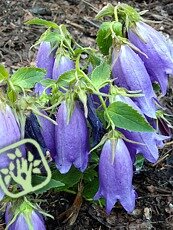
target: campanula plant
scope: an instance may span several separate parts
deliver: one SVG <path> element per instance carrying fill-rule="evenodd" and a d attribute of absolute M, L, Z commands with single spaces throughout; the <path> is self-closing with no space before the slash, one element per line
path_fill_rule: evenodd
<path fill-rule="evenodd" d="M 159 157 L 159 148 L 164 146 L 164 142 L 172 136 L 166 130 L 164 123 L 158 127 L 161 118 L 165 123 L 164 114 L 158 95 L 165 95 L 168 85 L 168 78 L 173 72 L 173 46 L 164 36 L 150 27 L 136 10 L 126 4 L 119 3 L 116 7 L 110 4 L 106 6 L 97 14 L 96 18 L 103 20 L 106 15 L 110 20 L 103 21 L 99 28 L 96 40 L 99 50 L 88 47 L 83 47 L 76 42 L 64 25 L 57 25 L 56 23 L 36 18 L 26 23 L 45 26 L 48 28 L 36 43 L 38 50 L 34 67 L 22 67 L 10 76 L 4 67 L 0 66 L 0 72 L 3 96 L 5 102 L 0 109 L 1 148 L 19 140 L 24 137 L 36 140 L 45 156 L 45 161 L 49 164 L 52 174 L 52 180 L 46 185 L 34 192 L 37 194 L 42 193 L 55 187 L 54 192 L 63 191 L 76 192 L 77 184 L 82 184 L 84 197 L 92 201 L 104 198 L 106 202 L 106 211 L 108 215 L 118 201 L 128 213 L 134 212 L 137 195 L 133 178 L 133 173 L 138 155 L 142 155 L 145 160 L 155 164 Z M 15 207 L 12 199 L 8 197 L 8 203 L 5 216 L 7 227 L 11 229 L 46 229 L 43 218 L 38 209 L 30 203 L 26 202 L 26 198 Z M 38 155 L 39 151 L 26 145 L 26 150 L 29 157 L 22 167 L 24 167 L 27 161 L 35 168 L 31 176 L 35 185 L 46 178 L 46 173 Z M 156 93 L 152 83 L 158 83 L 160 91 Z M 2 165 L 8 165 L 8 161 L 2 153 Z M 69 212 L 69 219 L 73 214 L 70 208 Z M 12 190 L 16 191 L 16 186 L 12 185 Z M 11 133 L 10 138 L 7 138 L 7 132 Z M 85 187 L 91 188 L 90 193 Z M 14 108 L 14 116 L 11 108 Z M 23 186 L 17 186 L 18 190 Z"/>

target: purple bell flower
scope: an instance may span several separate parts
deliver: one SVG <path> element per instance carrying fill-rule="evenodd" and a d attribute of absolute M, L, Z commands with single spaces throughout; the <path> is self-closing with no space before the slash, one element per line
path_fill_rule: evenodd
<path fill-rule="evenodd" d="M 66 56 L 57 56 L 57 59 L 56 57 L 55 62 L 53 68 L 52 78 L 55 80 L 56 80 L 60 77 L 59 76 L 66 72 L 71 70 L 75 68 L 74 62 L 68 57 Z"/>
<path fill-rule="evenodd" d="M 56 155 L 55 142 L 55 125 L 49 120 L 41 116 L 38 117 L 38 118 L 41 130 L 41 133 L 44 139 L 47 150 L 49 150 L 52 157 L 54 157 Z M 47 115 L 46 112 L 43 112 L 44 115 Z"/>
<path fill-rule="evenodd" d="M 126 142 L 126 146 L 127 146 L 133 159 L 135 158 L 136 154 L 142 154 L 146 159 L 152 163 L 155 163 L 157 160 L 159 156 L 158 146 L 159 147 L 163 147 L 163 140 L 167 139 L 168 137 L 160 135 L 155 132 L 135 132 L 121 129 L 121 131 L 127 139 L 131 140 L 135 142 L 141 143 L 142 144 L 137 144 L 129 142 Z M 136 110 L 142 115 L 143 115 L 142 112 L 137 106 L 130 98 L 121 96 L 117 96 L 116 99 L 117 100 L 126 103 L 131 106 Z"/>
<path fill-rule="evenodd" d="M 20 131 L 19 126 L 11 109 L 8 105 L 3 105 L 5 104 L 0 103 L 0 149 L 1 149 L 18 141 L 21 139 L 21 135 Z M 5 168 L 7 168 L 10 162 L 6 152 L 0 154 L 0 169 Z M 4 194 L 2 190 L 0 188 L 0 200 L 3 198 Z"/>
<path fill-rule="evenodd" d="M 44 220 L 41 214 L 36 210 L 35 210 L 31 207 L 27 205 L 25 208 L 20 207 L 21 210 L 19 212 L 16 219 L 13 223 L 9 225 L 8 230 L 31 230 L 29 229 L 38 230 L 46 230 L 45 223 L 44 225 Z M 5 220 L 7 226 L 15 215 L 12 210 L 11 205 L 7 205 L 6 211 L 5 214 Z M 22 203 L 21 207 L 23 205 Z"/>
<path fill-rule="evenodd" d="M 115 53 L 113 53 L 113 61 L 112 74 L 114 79 L 115 77 L 115 82 L 118 86 L 128 88 L 126 89 L 134 91 L 139 90 L 141 90 L 144 95 L 143 97 L 138 97 L 134 99 L 137 103 L 138 105 L 141 109 L 143 113 L 150 117 L 156 118 L 155 117 L 155 112 L 156 110 L 155 105 L 153 99 L 155 96 L 155 94 L 153 90 L 150 78 L 144 65 L 142 61 L 138 55 L 127 45 L 122 45 L 120 51 L 116 60 L 114 60 L 114 57 Z"/>
<path fill-rule="evenodd" d="M 45 41 L 41 43 L 37 54 L 36 61 L 36 65 L 38 68 L 42 68 L 46 70 L 47 71 L 47 75 L 46 73 L 45 78 L 52 78 L 52 74 L 54 62 L 55 61 L 54 54 L 55 56 L 55 51 L 56 50 L 52 51 L 51 44 L 49 42 L 45 42 Z M 35 93 L 39 94 L 39 95 L 43 92 L 44 88 L 45 87 L 40 84 L 41 83 L 37 83 L 35 86 Z M 50 93 L 50 90 L 47 90 L 47 93 Z"/>
<path fill-rule="evenodd" d="M 103 147 L 100 158 L 99 165 L 99 188 L 94 198 L 96 200 L 102 197 L 106 198 L 106 209 L 107 213 L 110 213 L 116 202 L 119 200 L 122 205 L 126 211 L 130 213 L 134 210 L 135 206 L 135 197 L 136 195 L 132 185 L 133 171 L 133 166 L 131 158 L 128 150 L 123 140 L 118 138 L 116 145 L 114 155 L 114 161 L 112 158 L 112 150 L 111 141 L 107 140 Z"/>
<path fill-rule="evenodd" d="M 62 102 L 58 110 L 56 117 L 56 121 L 58 125 L 55 128 L 55 138 L 56 150 L 57 152 L 55 158 L 55 162 L 57 167 L 60 171 L 62 173 L 67 173 L 70 169 L 72 165 L 72 164 L 81 171 L 83 172 L 86 168 L 88 163 L 89 145 L 89 138 L 86 119 L 84 115 L 84 113 L 79 106 L 78 103 L 75 103 L 74 110 L 71 116 L 69 123 L 67 125 L 67 120 L 68 114 L 66 104 L 65 102 Z"/>
<path fill-rule="evenodd" d="M 173 57 L 171 57 L 171 51 L 173 47 L 171 48 L 171 44 L 168 44 L 165 37 L 160 33 L 145 23 L 143 22 L 137 22 L 135 27 L 130 28 L 128 31 L 128 38 L 130 41 L 132 43 L 148 56 L 147 57 L 140 53 L 139 54 L 139 55 L 143 61 L 153 83 L 155 81 L 159 83 L 162 91 L 162 94 L 165 96 L 168 85 L 168 74 L 173 74 Z"/>

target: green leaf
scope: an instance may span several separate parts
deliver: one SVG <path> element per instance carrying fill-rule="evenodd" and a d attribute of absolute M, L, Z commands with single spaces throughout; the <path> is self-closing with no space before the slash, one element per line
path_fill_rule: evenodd
<path fill-rule="evenodd" d="M 112 44 L 112 36 L 110 28 L 111 26 L 111 22 L 103 22 L 100 27 L 98 31 L 96 40 L 100 50 L 103 53 L 101 54 L 107 55 L 109 54 L 109 50 Z"/>
<path fill-rule="evenodd" d="M 86 170 L 85 171 L 83 177 L 84 181 L 91 182 L 94 178 L 98 176 L 97 173 L 94 169 L 96 166 L 97 165 L 93 165 L 91 166 Z"/>
<path fill-rule="evenodd" d="M 1 82 L 9 77 L 9 74 L 7 70 L 4 66 L 5 65 L 0 64 L 0 82 Z"/>
<path fill-rule="evenodd" d="M 58 188 L 63 186 L 65 185 L 61 182 L 57 180 L 53 179 L 51 179 L 49 183 L 47 185 L 36 191 L 34 192 L 37 194 L 43 193 L 53 188 Z M 43 182 L 43 180 L 44 182 L 46 178 L 43 176 L 38 175 L 34 175 L 32 178 L 32 183 L 34 186 L 39 184 Z"/>
<path fill-rule="evenodd" d="M 45 75 L 46 74 L 46 70 L 34 67 L 23 67 L 19 69 L 11 76 L 11 78 L 12 84 L 21 88 L 27 88 L 25 89 L 33 88 L 36 83 L 41 81 Z"/>
<path fill-rule="evenodd" d="M 125 129 L 126 130 L 134 131 L 139 132 L 153 132 L 154 130 L 141 114 L 138 113 L 138 111 L 133 109 L 132 107 L 125 103 L 118 101 L 113 103 L 108 107 L 107 111 L 109 115 L 116 127 Z"/>
<path fill-rule="evenodd" d="M 85 199 L 89 199 L 89 200 L 93 199 L 93 198 L 97 191 L 99 186 L 98 178 L 94 178 L 93 180 L 85 184 L 83 192 L 83 197 L 84 195 Z"/>
<path fill-rule="evenodd" d="M 60 87 L 64 87 L 69 86 L 69 84 L 73 82 L 74 80 L 75 82 L 75 74 L 76 70 L 71 70 L 69 71 L 68 71 L 59 76 L 58 80 L 57 81 L 58 86 Z"/>
<path fill-rule="evenodd" d="M 110 77 L 111 71 L 111 66 L 109 65 L 105 62 L 102 63 L 94 69 L 91 75 L 91 79 L 94 86 L 98 89 L 100 89 L 104 84 Z"/>
<path fill-rule="evenodd" d="M 101 11 L 99 11 L 99 12 L 96 16 L 96 17 L 94 18 L 99 19 L 105 16 L 113 16 L 114 14 L 114 6 L 112 4 L 108 3 L 106 6 L 101 9 Z"/>
<path fill-rule="evenodd" d="M 136 160 L 134 164 L 135 167 L 137 172 L 139 172 L 143 167 L 143 166 L 145 159 L 142 155 L 138 154 L 136 157 Z"/>
<path fill-rule="evenodd" d="M 34 18 L 26 22 L 25 23 L 25 24 L 30 25 L 37 25 L 44 26 L 50 28 L 54 28 L 55 29 L 60 27 L 56 24 L 56 23 L 42 19 L 38 18 Z"/>
<path fill-rule="evenodd" d="M 52 79 L 47 78 L 42 80 L 41 79 L 40 84 L 41 84 L 45 87 L 51 86 L 51 85 L 55 84 L 56 81 Z"/>
<path fill-rule="evenodd" d="M 52 179 L 58 180 L 59 181 L 63 183 L 64 185 L 65 183 L 64 187 L 60 188 L 56 188 L 56 191 L 60 191 L 65 190 L 71 187 L 72 187 L 79 182 L 82 177 L 82 173 L 75 168 L 73 166 L 67 174 L 61 174 L 57 169 L 56 171 L 52 173 Z"/>

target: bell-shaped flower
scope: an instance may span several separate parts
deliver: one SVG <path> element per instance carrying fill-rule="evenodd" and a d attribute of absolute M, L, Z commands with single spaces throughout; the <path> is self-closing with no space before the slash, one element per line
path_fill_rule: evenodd
<path fill-rule="evenodd" d="M 159 156 L 159 152 L 158 147 L 163 147 L 163 140 L 167 139 L 168 137 L 157 134 L 156 131 L 152 132 L 135 132 L 121 129 L 121 131 L 127 139 L 128 139 L 134 142 L 133 143 L 127 141 L 126 144 L 130 152 L 131 156 L 136 156 L 136 154 L 142 154 L 146 159 L 152 163 L 156 162 Z M 130 98 L 121 96 L 117 96 L 116 99 L 117 100 L 126 103 L 131 106 L 136 110 L 142 115 L 143 115 L 141 110 L 138 107 Z"/>
<path fill-rule="evenodd" d="M 88 120 L 92 127 L 93 146 L 97 145 L 100 141 L 104 133 L 104 131 L 105 131 L 102 123 L 98 117 L 96 111 L 93 100 L 92 101 L 92 97 L 90 94 L 87 99 L 88 115 Z"/>
<path fill-rule="evenodd" d="M 44 117 L 40 116 L 39 115 L 38 119 L 40 126 L 42 135 L 44 139 L 46 147 L 46 150 L 48 150 L 53 158 L 56 154 L 55 143 L 55 125 L 49 120 Z M 47 116 L 46 112 L 42 113 Z"/>
<path fill-rule="evenodd" d="M 21 139 L 21 135 L 20 131 L 19 126 L 11 109 L 8 105 L 5 105 L 0 102 L 0 149 L 1 149 L 18 141 Z M 10 162 L 10 160 L 7 155 L 7 152 L 5 152 L 0 154 L 0 169 L 5 168 L 7 168 Z M 0 200 L 3 198 L 4 194 L 0 188 Z"/>
<path fill-rule="evenodd" d="M 102 197 L 106 198 L 106 209 L 107 213 L 110 213 L 116 202 L 119 201 L 124 208 L 127 212 L 132 212 L 135 207 L 135 192 L 132 185 L 133 171 L 133 166 L 131 158 L 128 150 L 123 140 L 122 139 L 118 139 L 112 154 L 112 144 L 110 140 L 107 140 L 103 147 L 100 158 L 99 163 L 99 188 L 94 198 L 96 200 Z"/>
<path fill-rule="evenodd" d="M 119 51 L 117 59 L 114 59 L 115 53 L 113 53 L 113 59 L 112 74 L 115 80 L 115 84 L 119 85 L 118 86 L 127 88 L 129 90 L 136 91 L 141 90 L 144 95 L 143 97 L 139 97 L 135 98 L 136 103 L 137 102 L 143 113 L 150 117 L 156 118 L 155 117 L 155 110 L 156 112 L 155 104 L 153 99 L 155 96 L 155 94 L 153 90 L 151 81 L 143 62 L 137 54 L 127 45 L 122 45 L 120 51 Z"/>
<path fill-rule="evenodd" d="M 30 138 L 36 140 L 39 144 L 42 149 L 44 154 L 46 154 L 46 151 L 49 151 L 52 157 L 54 156 L 56 152 L 55 147 L 55 125 L 49 120 L 44 117 L 40 116 L 36 116 L 36 115 L 32 113 L 26 118 L 25 131 L 25 138 Z M 35 158 L 39 158 L 38 152 L 37 151 L 34 147 L 33 145 L 27 144 L 28 149 L 32 152 L 34 152 L 34 154 Z M 40 112 L 47 116 L 46 112 L 42 112 L 44 111 Z"/>
<path fill-rule="evenodd" d="M 43 217 L 42 216 L 39 212 L 26 204 L 26 206 L 23 202 L 20 207 L 19 206 L 19 211 L 17 216 L 14 222 L 12 220 L 16 214 L 15 211 L 18 211 L 13 209 L 15 208 L 10 205 L 12 204 L 8 204 L 6 209 L 5 216 L 5 220 L 7 227 L 8 225 L 8 230 L 31 230 L 29 229 L 38 230 L 46 230 L 46 229 Z M 10 223 L 11 221 L 12 223 Z"/>
<path fill-rule="evenodd" d="M 55 161 L 57 167 L 61 173 L 67 173 L 70 169 L 72 165 L 72 164 L 81 171 L 83 172 L 86 168 L 88 163 L 89 143 L 89 138 L 87 124 L 86 119 L 84 115 L 84 113 L 79 106 L 77 102 L 75 104 L 74 109 L 68 123 L 68 115 L 67 106 L 65 102 L 62 102 L 59 108 L 58 109 L 56 116 L 56 121 L 58 125 L 56 125 L 55 130 L 56 157 L 54 157 Z"/>
<path fill-rule="evenodd" d="M 66 72 L 71 70 L 75 68 L 74 62 L 67 56 L 64 56 L 58 55 L 55 60 L 55 62 L 53 68 L 52 78 L 55 80 L 56 80 L 60 77 L 59 76 Z"/>
<path fill-rule="evenodd" d="M 138 53 L 141 58 L 143 61 L 153 83 L 154 82 L 158 82 L 160 85 L 162 92 L 163 96 L 164 94 L 165 96 L 168 85 L 168 74 L 173 74 L 173 56 L 171 55 L 171 51 L 173 48 L 166 40 L 166 38 L 160 33 L 145 23 L 140 21 L 136 23 L 136 26 L 129 28 L 128 33 L 128 38 L 130 41 L 132 43 L 144 53 L 148 56 L 147 57 L 144 55 L 140 53 Z"/>
<path fill-rule="evenodd" d="M 41 43 L 37 54 L 36 61 L 36 65 L 38 68 L 42 68 L 46 70 L 47 72 L 45 76 L 45 78 L 52 78 L 53 64 L 54 66 L 55 57 L 54 59 L 55 54 L 55 50 L 52 50 L 52 48 L 50 42 L 47 42 L 45 41 Z M 43 92 L 44 88 L 40 83 L 37 83 L 35 86 L 35 93 L 39 94 L 39 95 Z M 49 91 L 51 90 L 47 90 L 47 93 L 51 92 Z"/>

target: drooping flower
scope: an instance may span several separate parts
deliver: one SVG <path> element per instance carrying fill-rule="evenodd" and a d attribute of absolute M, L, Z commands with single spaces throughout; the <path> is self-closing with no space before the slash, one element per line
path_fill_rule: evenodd
<path fill-rule="evenodd" d="M 36 61 L 36 65 L 37 67 L 45 69 L 47 72 L 45 76 L 45 78 L 52 78 L 52 74 L 54 62 L 55 60 L 54 56 L 55 54 L 55 50 L 52 50 L 51 44 L 48 42 L 45 41 L 41 43 L 37 54 Z M 37 83 L 35 86 L 35 93 L 39 94 L 39 95 L 43 92 L 44 88 L 40 83 Z M 51 90 L 47 90 L 48 94 L 50 91 Z"/>
<path fill-rule="evenodd" d="M 171 51 L 173 47 L 171 48 L 171 44 L 168 45 L 168 43 L 163 35 L 145 23 L 140 21 L 136 23 L 136 25 L 128 30 L 128 38 L 130 41 L 132 43 L 148 56 L 147 57 L 140 53 L 139 54 L 140 57 L 143 61 L 153 83 L 154 82 L 158 82 L 160 85 L 162 92 L 163 96 L 164 94 L 165 96 L 168 85 L 168 74 L 173 74 L 173 57 L 171 57 Z"/>
<path fill-rule="evenodd" d="M 60 106 L 56 115 L 56 120 L 58 125 L 55 128 L 55 138 L 56 150 L 57 152 L 55 158 L 55 162 L 57 167 L 60 171 L 62 173 L 67 173 L 70 169 L 72 165 L 72 164 L 82 172 L 86 169 L 88 161 L 89 145 L 89 139 L 87 126 L 86 119 L 84 115 L 84 113 L 79 106 L 77 102 L 75 103 L 74 110 L 71 116 L 69 123 L 67 125 L 67 120 L 68 114 L 67 107 L 65 102 L 62 102 Z"/>
<path fill-rule="evenodd" d="M 66 72 L 71 70 L 75 68 L 74 62 L 68 57 L 66 56 L 57 56 L 57 59 L 56 57 L 55 62 L 53 68 L 52 78 L 55 80 L 56 80 L 60 77 L 59 76 Z"/>
<path fill-rule="evenodd" d="M 8 225 L 8 230 L 31 230 L 29 229 L 38 230 L 46 230 L 45 223 L 44 225 L 44 220 L 42 216 L 38 211 L 34 209 L 25 202 L 23 202 L 17 210 L 14 210 L 14 207 L 11 206 L 11 204 L 8 204 L 6 209 L 5 216 L 5 220 L 7 227 Z M 10 224 L 10 223 L 15 215 L 16 213 L 17 212 L 18 212 L 17 216 L 14 222 Z"/>
<path fill-rule="evenodd" d="M 110 213 L 116 202 L 119 201 L 127 212 L 132 212 L 135 207 L 135 192 L 132 185 L 133 171 L 133 166 L 131 158 L 128 150 L 123 140 L 118 138 L 113 155 L 114 153 L 114 159 L 112 159 L 112 150 L 111 141 L 107 140 L 103 147 L 100 158 L 99 165 L 99 189 L 94 198 L 96 200 L 102 197 L 106 198 L 106 209 L 107 213 Z"/>
<path fill-rule="evenodd" d="M 87 99 L 88 115 L 88 120 L 92 127 L 93 144 L 93 146 L 97 145 L 100 141 L 104 133 L 104 128 L 102 123 L 98 117 L 96 113 L 96 111 L 93 100 L 92 101 L 92 97 L 90 94 Z"/>
<path fill-rule="evenodd" d="M 20 131 L 19 126 L 11 109 L 8 105 L 5 105 L 0 102 L 0 149 L 1 149 L 18 141 L 21 139 L 21 135 Z M 5 168 L 7 168 L 10 162 L 10 160 L 8 157 L 6 152 L 0 154 L 0 169 Z M 0 200 L 3 198 L 4 194 L 0 188 Z"/>
<path fill-rule="evenodd" d="M 155 96 L 155 94 L 153 90 L 150 78 L 144 65 L 142 61 L 138 55 L 127 45 L 122 45 L 118 55 L 118 57 L 115 61 L 114 58 L 115 54 L 113 52 L 113 61 L 112 74 L 115 79 L 115 84 L 119 85 L 117 86 L 128 88 L 126 89 L 134 91 L 139 90 L 141 90 L 144 95 L 143 97 L 139 97 L 135 98 L 135 100 L 142 111 L 145 114 L 150 117 L 156 118 L 155 117 L 155 112 L 156 110 L 155 105 L 153 99 Z"/>
<path fill-rule="evenodd" d="M 146 159 L 152 163 L 156 162 L 159 156 L 158 146 L 159 147 L 163 147 L 163 140 L 167 139 L 168 137 L 163 136 L 156 133 L 156 131 L 152 132 L 135 132 L 121 129 L 121 131 L 127 139 L 137 143 L 126 142 L 126 146 L 127 146 L 130 152 L 131 156 L 136 156 L 136 154 L 142 154 Z M 117 96 L 116 99 L 117 100 L 126 103 L 131 106 L 136 110 L 142 115 L 142 112 L 137 106 L 130 98 L 121 96 Z"/>
<path fill-rule="evenodd" d="M 51 156 L 54 157 L 56 155 L 55 142 L 55 125 L 49 120 L 41 116 L 38 117 L 41 130 L 42 135 L 44 139 L 46 146 L 46 150 L 50 151 Z M 44 116 L 45 115 L 47 116 L 46 112 L 44 112 Z"/>
<path fill-rule="evenodd" d="M 25 136 L 26 138 L 30 138 L 36 140 L 40 145 L 42 149 L 44 154 L 46 154 L 46 151 L 49 151 L 52 157 L 55 155 L 55 125 L 49 120 L 41 116 L 36 117 L 36 115 L 32 113 L 26 118 L 25 132 Z M 34 147 L 29 145 L 30 146 L 28 146 L 32 153 L 33 151 L 36 158 L 39 157 L 37 151 Z M 46 113 L 42 111 L 43 115 L 47 115 Z"/>

